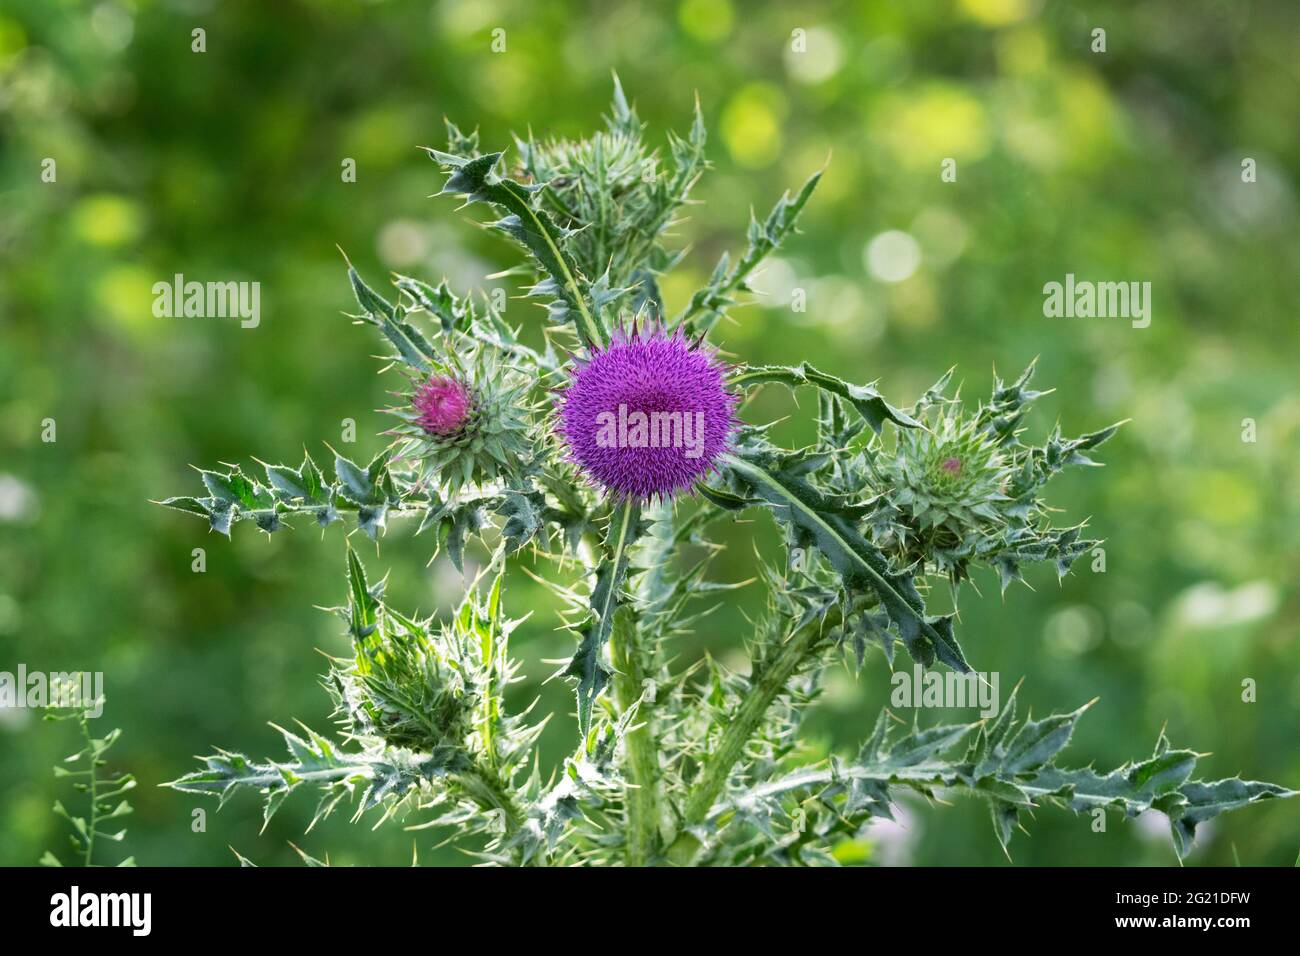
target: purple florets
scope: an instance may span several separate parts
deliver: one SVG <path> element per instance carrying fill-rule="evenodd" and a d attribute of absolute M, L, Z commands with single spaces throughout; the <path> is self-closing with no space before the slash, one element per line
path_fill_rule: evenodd
<path fill-rule="evenodd" d="M 453 435 L 461 429 L 469 415 L 472 402 L 472 395 L 463 383 L 452 377 L 435 375 L 417 389 L 412 398 L 412 403 L 418 414 L 418 424 L 428 434 L 441 437 Z"/>
<path fill-rule="evenodd" d="M 688 343 L 680 330 L 671 336 L 661 329 L 618 334 L 610 346 L 578 361 L 560 401 L 560 427 L 571 458 L 587 476 L 619 499 L 668 498 L 687 490 L 712 469 L 719 454 L 725 450 L 735 425 L 735 398 L 724 386 L 724 368 L 712 352 Z"/>

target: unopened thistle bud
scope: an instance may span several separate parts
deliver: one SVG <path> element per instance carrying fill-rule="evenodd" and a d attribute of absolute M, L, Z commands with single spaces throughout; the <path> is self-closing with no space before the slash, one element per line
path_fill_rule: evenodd
<path fill-rule="evenodd" d="M 417 388 L 411 402 L 419 414 L 417 421 L 427 434 L 441 438 L 453 436 L 463 428 L 470 417 L 473 396 L 465 385 L 453 377 L 436 375 Z"/>
<path fill-rule="evenodd" d="M 444 366 L 423 380 L 414 380 L 405 407 L 389 409 L 405 422 L 392 432 L 405 439 L 396 457 L 416 462 L 452 492 L 469 483 L 479 484 L 516 473 L 531 457 L 527 433 L 532 407 L 526 398 L 527 381 L 515 371 L 503 368 L 490 356 L 475 348 L 448 359 Z"/>
<path fill-rule="evenodd" d="M 883 462 L 883 472 L 891 478 L 889 496 L 923 528 L 945 526 L 957 534 L 997 517 L 997 505 L 1007 500 L 1004 491 L 1009 469 L 994 437 L 971 421 L 950 413 L 931 421 L 928 430 L 916 429 L 900 433 L 893 460 Z"/>
<path fill-rule="evenodd" d="M 945 570 L 953 570 L 998 539 L 1005 521 L 1003 510 L 1009 503 L 1006 492 L 1011 466 L 1001 451 L 996 437 L 962 414 L 950 411 L 930 418 L 926 428 L 900 431 L 893 454 L 880 456 L 877 463 L 884 499 L 895 509 L 894 541 L 900 565 L 926 559 Z"/>

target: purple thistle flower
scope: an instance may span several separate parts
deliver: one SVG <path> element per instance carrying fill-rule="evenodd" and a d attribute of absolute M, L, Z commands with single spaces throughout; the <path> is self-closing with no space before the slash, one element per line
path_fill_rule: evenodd
<path fill-rule="evenodd" d="M 468 388 L 456 378 L 436 375 L 417 388 L 412 398 L 412 403 L 419 415 L 417 422 L 427 434 L 442 437 L 453 435 L 463 427 L 470 413 L 473 398 Z"/>
<path fill-rule="evenodd" d="M 634 328 L 631 334 L 618 330 L 611 345 L 578 360 L 559 402 L 560 428 L 571 459 L 588 478 L 619 499 L 669 498 L 687 490 L 711 471 L 718 456 L 725 451 L 735 424 L 735 397 L 724 388 L 724 368 L 713 352 L 688 343 L 680 329 L 670 336 L 661 327 L 639 332 Z"/>

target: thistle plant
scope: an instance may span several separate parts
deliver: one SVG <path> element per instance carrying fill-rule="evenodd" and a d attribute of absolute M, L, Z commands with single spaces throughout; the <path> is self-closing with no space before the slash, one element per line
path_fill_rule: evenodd
<path fill-rule="evenodd" d="M 965 724 L 910 727 L 886 710 L 854 754 L 812 760 L 800 731 L 831 670 L 902 649 L 920 666 L 971 673 L 953 613 L 932 613 L 925 603 L 935 581 L 949 580 L 953 595 L 981 567 L 1010 587 L 1028 564 L 1050 562 L 1061 577 L 1095 544 L 1082 523 L 1059 524 L 1043 493 L 1057 472 L 1094 465 L 1092 454 L 1119 426 L 1029 443 L 1024 420 L 1036 398 L 1032 367 L 976 404 L 959 399 L 947 374 L 910 406 L 889 404 L 873 383 L 851 383 L 809 365 L 725 364 L 708 338 L 720 318 L 744 299 L 760 262 L 790 237 L 819 175 L 750 223 L 743 252 L 722 258 L 680 313 L 666 312 L 658 281 L 682 259 L 669 233 L 705 165 L 706 135 L 698 105 L 689 132 L 654 152 L 618 83 L 604 129 L 581 142 L 518 140 L 512 162 L 448 122 L 446 149 L 427 152 L 446 177 L 442 192 L 488 214 L 488 226 L 520 248 L 527 295 L 544 306 L 542 346 L 530 345 L 493 305 L 402 275 L 385 297 L 348 266 L 360 324 L 378 332 L 402 386 L 389 412 L 400 421 L 366 464 L 333 453 L 332 476 L 315 463 L 200 471 L 205 494 L 161 503 L 202 517 L 220 534 L 247 520 L 269 534 L 296 520 L 344 524 L 376 540 L 400 521 L 463 569 L 467 546 L 489 556 L 447 619 L 420 618 L 393 607 L 350 546 L 346 550 L 346 602 L 337 609 L 353 649 L 326 676 L 338 720 L 335 731 L 281 730 L 288 755 L 259 761 L 222 749 L 169 786 L 226 800 L 246 788 L 261 793 L 267 820 L 298 789 L 318 792 L 314 822 L 347 805 L 355 817 L 453 831 L 482 861 L 501 864 L 835 864 L 839 845 L 865 835 L 902 793 L 971 795 L 987 802 L 1002 849 L 1034 808 L 1166 814 L 1179 858 L 1188 853 L 1198 825 L 1217 814 L 1292 791 L 1260 781 L 1194 779 L 1198 755 L 1158 737 L 1150 754 L 1108 772 L 1057 763 L 1087 705 L 1041 719 L 1019 716 L 1014 693 L 996 717 Z M 527 559 L 545 568 L 576 650 L 559 673 L 574 689 L 574 749 L 559 766 L 543 768 L 534 747 L 545 716 L 508 710 L 504 691 L 526 667 L 509 654 L 504 569 Z M 716 525 L 738 513 L 767 512 L 786 533 L 780 552 L 761 556 L 766 611 L 736 640 L 750 663 L 738 672 L 680 651 L 727 584 L 710 578 Z M 804 448 L 780 448 L 747 406 L 766 387 L 816 392 L 816 438 Z"/>
<path fill-rule="evenodd" d="M 69 843 L 73 855 L 68 862 L 83 866 L 105 865 L 98 861 L 95 850 L 107 841 L 121 843 L 126 835 L 126 829 L 109 829 L 111 823 L 131 814 L 133 810 L 125 795 L 136 787 L 135 778 L 130 773 L 106 774 L 103 769 L 108 764 L 106 754 L 120 737 L 121 729 L 114 728 L 101 738 L 93 735 L 89 712 L 102 713 L 104 696 L 92 701 L 83 701 L 77 706 L 52 709 L 44 718 L 50 721 L 75 721 L 81 742 L 80 748 L 54 767 L 54 777 L 69 781 L 76 792 L 85 798 L 84 816 L 68 808 L 61 799 L 53 805 L 53 812 L 70 825 Z M 39 862 L 43 866 L 61 867 L 65 863 L 56 853 L 46 850 Z M 135 866 L 135 859 L 129 856 L 114 865 L 121 867 Z M 71 675 L 72 687 L 76 687 L 80 675 Z M 76 698 L 74 692 L 55 696 L 70 699 Z"/>

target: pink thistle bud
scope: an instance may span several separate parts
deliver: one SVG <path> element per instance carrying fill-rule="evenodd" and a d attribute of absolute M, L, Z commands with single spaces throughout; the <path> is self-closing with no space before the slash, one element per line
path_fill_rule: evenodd
<path fill-rule="evenodd" d="M 417 389 L 412 398 L 412 403 L 419 415 L 417 422 L 427 434 L 442 437 L 454 435 L 464 426 L 469 416 L 473 400 L 472 394 L 462 382 L 452 377 L 435 375 Z"/>

